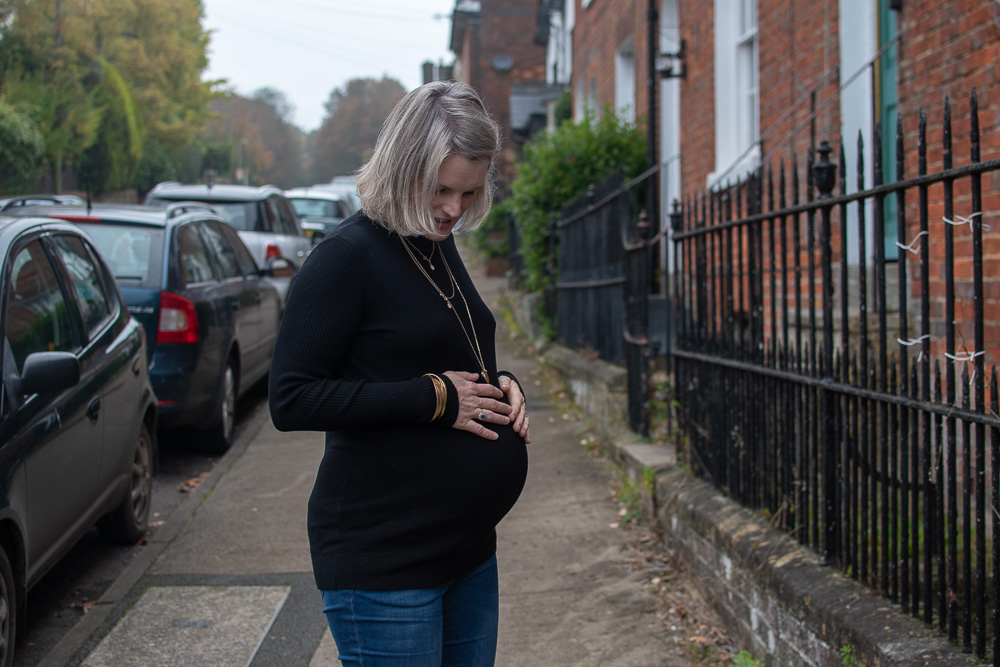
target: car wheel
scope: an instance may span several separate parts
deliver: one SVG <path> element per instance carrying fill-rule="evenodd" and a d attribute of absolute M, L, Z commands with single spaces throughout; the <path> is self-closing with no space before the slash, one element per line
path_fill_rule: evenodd
<path fill-rule="evenodd" d="M 17 622 L 18 603 L 14 583 L 13 571 L 8 557 L 5 550 L 0 547 L 0 667 L 11 667 L 13 663 Z"/>
<path fill-rule="evenodd" d="M 237 390 L 235 364 L 231 358 L 227 361 L 220 387 L 220 393 L 214 425 L 202 432 L 201 448 L 206 454 L 219 455 L 223 454 L 231 447 L 234 426 Z"/>
<path fill-rule="evenodd" d="M 102 536 L 109 541 L 120 544 L 132 544 L 146 534 L 152 496 L 152 480 L 155 442 L 147 426 L 142 423 L 130 467 L 130 475 L 128 492 L 117 509 L 110 514 L 102 518 L 98 524 L 98 528 Z"/>

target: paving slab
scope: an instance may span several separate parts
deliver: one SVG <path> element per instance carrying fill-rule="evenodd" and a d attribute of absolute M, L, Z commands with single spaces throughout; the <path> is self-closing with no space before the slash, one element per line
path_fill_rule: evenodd
<path fill-rule="evenodd" d="M 243 667 L 251 662 L 266 634 L 289 594 L 290 587 L 256 586 L 217 587 L 203 586 L 150 587 L 130 612 L 121 619 L 84 663 L 84 667 L 147 667 L 151 666 L 200 667 L 207 665 L 218 667 Z"/>

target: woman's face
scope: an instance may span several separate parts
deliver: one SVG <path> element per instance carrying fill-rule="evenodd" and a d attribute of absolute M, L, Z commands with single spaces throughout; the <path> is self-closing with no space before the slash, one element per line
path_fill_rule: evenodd
<path fill-rule="evenodd" d="M 489 165 L 485 160 L 472 161 L 461 155 L 453 154 L 443 161 L 438 173 L 438 190 L 431 200 L 432 214 L 434 218 L 436 233 L 427 235 L 428 239 L 435 241 L 445 240 L 464 214 L 473 204 L 480 191 L 484 187 Z"/>

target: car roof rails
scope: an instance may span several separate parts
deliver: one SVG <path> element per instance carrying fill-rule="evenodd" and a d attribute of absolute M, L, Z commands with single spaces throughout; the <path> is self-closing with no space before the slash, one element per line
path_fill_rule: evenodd
<path fill-rule="evenodd" d="M 69 202 L 56 196 L 48 195 L 24 195 L 10 198 L 0 209 L 5 210 L 17 206 L 26 206 L 26 202 L 35 201 L 44 201 L 56 204 L 65 204 Z"/>
<path fill-rule="evenodd" d="M 200 211 L 206 211 L 216 215 L 218 212 L 212 205 L 202 202 L 186 201 L 180 202 L 173 202 L 166 205 L 166 217 L 170 219 L 186 213 Z"/>
<path fill-rule="evenodd" d="M 174 187 L 181 186 L 182 183 L 175 181 L 165 181 L 155 184 L 151 191 L 159 190 L 158 189 L 166 187 Z"/>

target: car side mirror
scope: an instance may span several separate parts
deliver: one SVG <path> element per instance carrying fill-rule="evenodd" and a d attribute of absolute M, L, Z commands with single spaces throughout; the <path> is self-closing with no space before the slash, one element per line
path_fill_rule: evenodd
<path fill-rule="evenodd" d="M 67 352 L 38 352 L 29 355 L 25 360 L 21 376 L 21 391 L 22 395 L 41 393 L 64 390 L 79 384 L 81 372 L 80 363 L 76 356 Z"/>
<path fill-rule="evenodd" d="M 267 262 L 263 271 L 263 275 L 271 277 L 291 277 L 295 272 L 295 267 L 290 261 L 282 257 L 274 257 Z"/>
<path fill-rule="evenodd" d="M 310 238 L 311 238 L 312 244 L 314 246 L 324 239 L 326 234 L 322 231 L 313 231 Z"/>

